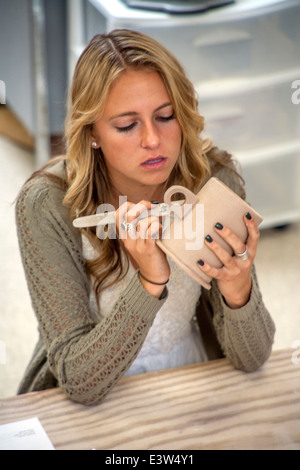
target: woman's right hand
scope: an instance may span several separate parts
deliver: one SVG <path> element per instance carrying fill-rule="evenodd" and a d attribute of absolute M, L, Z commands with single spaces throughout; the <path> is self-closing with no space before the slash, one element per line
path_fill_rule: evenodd
<path fill-rule="evenodd" d="M 170 268 L 165 253 L 157 246 L 156 241 L 162 228 L 157 216 L 151 215 L 138 221 L 137 218 L 144 210 L 151 210 L 157 206 L 148 201 L 142 201 L 137 204 L 127 202 L 120 206 L 116 213 L 116 223 L 119 236 L 131 258 L 135 267 L 139 269 L 143 277 L 140 277 L 141 282 L 146 290 L 152 295 L 159 298 L 164 288 L 164 284 L 168 281 L 170 274 Z M 132 231 L 125 230 L 122 226 L 123 221 L 131 224 Z M 156 283 L 160 283 L 163 285 L 156 285 L 143 279 L 145 278 Z"/>

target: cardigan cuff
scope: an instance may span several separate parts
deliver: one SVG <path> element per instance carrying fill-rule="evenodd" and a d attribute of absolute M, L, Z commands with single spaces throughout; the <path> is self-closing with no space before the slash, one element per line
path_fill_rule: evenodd
<path fill-rule="evenodd" d="M 149 294 L 142 284 L 138 275 L 138 270 L 134 275 L 131 281 L 127 287 L 122 293 L 119 299 L 119 303 L 126 299 L 126 305 L 130 312 L 134 313 L 139 314 L 143 311 L 143 317 L 146 321 L 147 317 L 153 320 L 156 314 L 166 300 L 168 296 L 168 291 L 165 287 L 159 299 Z"/>
<path fill-rule="evenodd" d="M 256 281 L 252 275 L 252 284 L 251 289 L 250 296 L 247 303 L 243 306 L 235 309 L 229 307 L 226 303 L 220 291 L 221 304 L 223 308 L 224 314 L 229 318 L 236 319 L 238 314 L 240 320 L 246 320 L 258 309 L 260 304 L 262 303 L 262 299 L 260 291 Z"/>

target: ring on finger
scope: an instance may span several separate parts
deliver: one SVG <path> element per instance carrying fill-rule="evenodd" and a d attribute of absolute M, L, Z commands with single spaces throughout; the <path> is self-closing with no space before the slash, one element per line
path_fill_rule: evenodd
<path fill-rule="evenodd" d="M 131 232 L 135 230 L 135 225 L 132 223 L 128 223 L 124 221 L 123 221 L 121 225 L 122 229 L 126 232 Z"/>
<path fill-rule="evenodd" d="M 247 260 L 249 256 L 249 254 L 247 248 L 247 246 L 244 251 L 241 253 L 235 253 L 235 256 L 242 260 Z"/>

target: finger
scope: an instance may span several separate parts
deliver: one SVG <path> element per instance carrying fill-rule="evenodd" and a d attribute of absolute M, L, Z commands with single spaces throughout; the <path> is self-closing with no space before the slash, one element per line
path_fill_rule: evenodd
<path fill-rule="evenodd" d="M 124 221 L 127 222 L 126 219 L 127 211 L 128 211 L 130 207 L 134 205 L 133 203 L 126 202 L 120 206 L 116 212 L 116 225 L 119 235 L 120 239 L 126 239 L 127 237 L 127 230 L 124 228 L 123 223 Z"/>
<path fill-rule="evenodd" d="M 152 205 L 151 204 L 149 201 L 140 201 L 140 202 L 131 206 L 128 211 L 127 214 L 128 221 L 133 221 L 139 217 L 144 211 L 148 211 L 150 210 Z"/>
<path fill-rule="evenodd" d="M 217 279 L 222 279 L 225 277 L 226 273 L 222 272 L 222 269 L 213 267 L 203 260 L 201 259 L 200 258 L 197 262 L 197 266 L 208 276 Z"/>
<path fill-rule="evenodd" d="M 137 219 L 142 212 L 151 208 L 152 204 L 148 201 L 141 201 L 136 204 L 130 202 L 126 202 L 120 206 L 117 212 L 117 225 L 119 232 L 120 238 L 125 239 L 129 238 L 133 239 L 137 238 L 136 232 L 136 228 L 138 221 Z"/>
<path fill-rule="evenodd" d="M 214 253 L 221 262 L 222 264 L 227 266 L 228 267 L 232 266 L 234 262 L 233 259 L 232 255 L 214 239 L 213 239 L 211 235 L 207 235 L 205 238 L 205 243 L 208 248 Z"/>
<path fill-rule="evenodd" d="M 162 231 L 162 225 L 157 217 L 153 217 L 150 225 L 148 229 L 148 238 L 155 240 L 160 238 Z"/>
<path fill-rule="evenodd" d="M 159 234 L 161 229 L 161 223 L 160 225 L 159 220 L 157 217 L 151 216 L 153 217 L 148 217 L 147 219 L 143 219 L 138 222 L 137 228 L 137 232 L 142 239 L 155 239 L 159 238 Z"/>
<path fill-rule="evenodd" d="M 232 249 L 234 253 L 242 253 L 245 251 L 246 247 L 245 243 L 231 230 L 226 226 L 223 227 L 223 225 L 219 223 L 216 223 L 215 228 L 215 230 L 218 234 Z"/>
<path fill-rule="evenodd" d="M 247 212 L 244 217 L 244 221 L 246 225 L 248 231 L 247 248 L 250 253 L 254 256 L 256 252 L 257 247 L 260 236 L 260 233 L 257 225 L 253 217 L 252 217 L 250 212 Z"/>

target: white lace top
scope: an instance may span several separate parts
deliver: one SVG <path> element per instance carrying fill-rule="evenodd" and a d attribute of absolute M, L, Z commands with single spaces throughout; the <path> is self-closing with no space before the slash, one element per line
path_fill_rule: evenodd
<path fill-rule="evenodd" d="M 169 294 L 167 300 L 159 311 L 150 329 L 142 347 L 137 357 L 127 372 L 127 375 L 135 374 L 164 369 L 207 360 L 206 354 L 203 346 L 197 324 L 194 318 L 196 305 L 201 292 L 201 286 L 187 275 L 174 263 L 172 259 L 168 259 L 171 269 L 170 279 L 168 285 Z M 99 310 L 93 291 L 90 297 L 91 310 L 96 322 L 110 314 L 116 300 L 129 283 L 136 270 L 130 263 L 126 276 L 119 282 L 113 286 L 106 289 L 101 293 Z M 93 249 L 87 238 L 83 234 L 83 254 L 86 259 L 92 259 L 94 255 Z"/>

